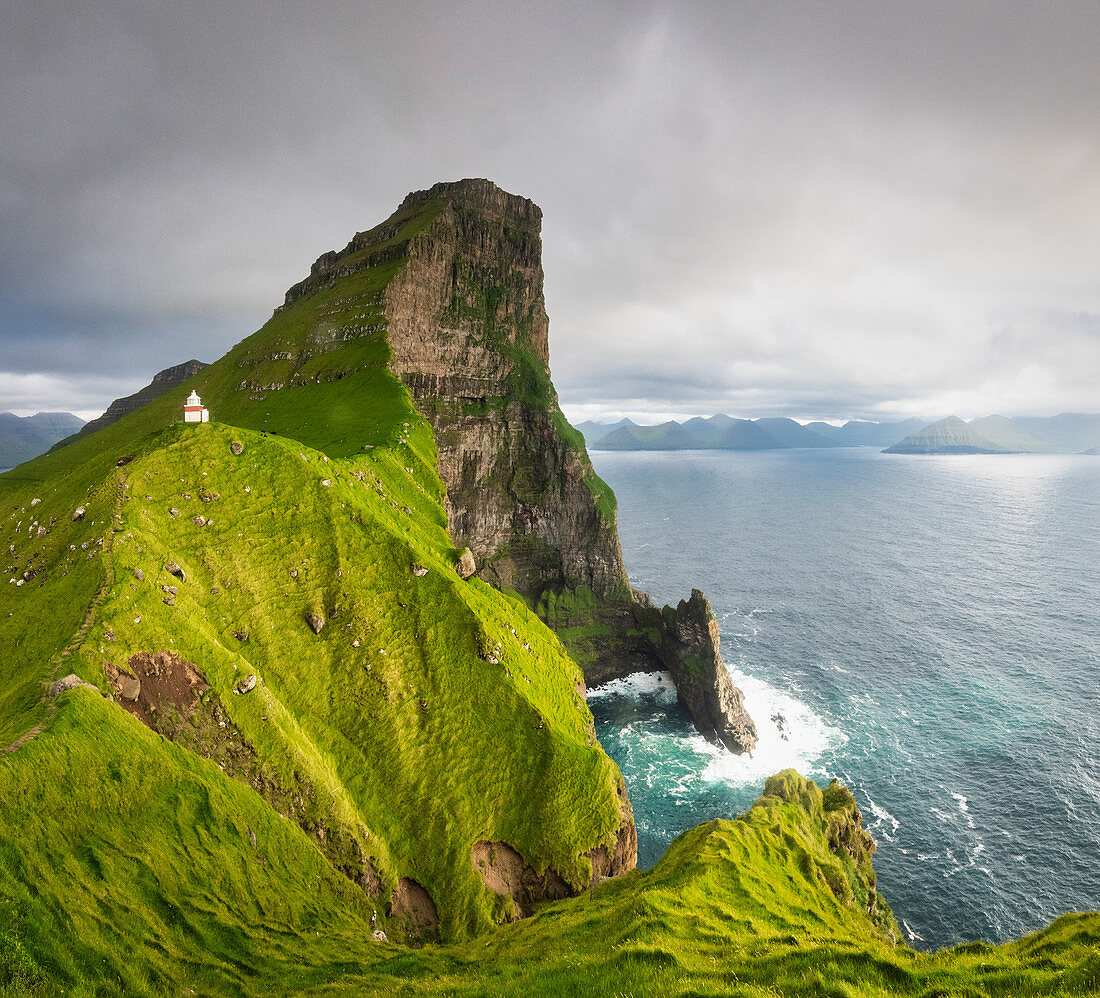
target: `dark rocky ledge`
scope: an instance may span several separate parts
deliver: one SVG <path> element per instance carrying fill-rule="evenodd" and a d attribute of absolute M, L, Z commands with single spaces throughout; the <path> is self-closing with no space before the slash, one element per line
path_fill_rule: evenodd
<path fill-rule="evenodd" d="M 673 612 L 667 606 L 662 616 L 665 625 L 663 629 L 662 658 L 673 677 L 681 703 L 691 716 L 700 733 L 712 741 L 719 741 L 735 752 L 752 752 L 757 742 L 757 730 L 744 705 L 744 694 L 733 683 L 720 654 L 718 626 L 707 597 L 699 589 L 693 589 L 690 599 L 681 601 Z"/>

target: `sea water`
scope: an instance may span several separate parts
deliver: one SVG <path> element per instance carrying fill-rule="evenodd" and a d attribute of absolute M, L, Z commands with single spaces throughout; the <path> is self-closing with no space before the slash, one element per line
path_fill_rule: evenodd
<path fill-rule="evenodd" d="M 589 698 L 602 743 L 626 776 L 639 833 L 639 866 L 651 867 L 678 833 L 703 821 L 742 814 L 761 793 L 766 776 L 790 766 L 822 783 L 836 776 L 853 790 L 876 842 L 878 883 L 914 947 L 934 948 L 977 937 L 996 942 L 1036 929 L 1065 911 L 1100 909 L 1100 458 L 1081 456 L 896 456 L 861 448 L 756 452 L 592 453 L 597 470 L 616 490 L 623 552 L 631 583 L 662 602 L 675 602 L 696 587 L 706 591 L 719 622 L 723 655 L 759 729 L 760 742 L 751 759 L 702 740 L 680 710 L 668 675 L 642 673 L 591 691 Z"/>

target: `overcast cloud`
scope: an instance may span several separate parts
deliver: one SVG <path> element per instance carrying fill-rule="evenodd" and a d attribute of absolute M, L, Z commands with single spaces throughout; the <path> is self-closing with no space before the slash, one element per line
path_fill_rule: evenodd
<path fill-rule="evenodd" d="M 70 409 L 93 415 L 162 368 L 193 357 L 211 361 L 260 325 L 318 255 L 386 217 L 408 191 L 467 176 L 486 176 L 544 209 L 544 257 L 554 379 L 570 416 L 713 413 L 837 418 L 1100 411 L 1100 8 L 1094 2 L 537 4 L 494 3 L 306 3 L 8 0 L 0 10 L 0 410 Z"/>

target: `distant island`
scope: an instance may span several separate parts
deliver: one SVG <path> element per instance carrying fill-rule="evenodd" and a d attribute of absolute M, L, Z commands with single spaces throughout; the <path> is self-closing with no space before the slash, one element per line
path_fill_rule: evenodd
<path fill-rule="evenodd" d="M 1100 449 L 1100 415 L 1075 414 L 1064 413 L 1053 417 L 1008 417 L 991 415 L 966 422 L 955 416 L 950 416 L 922 428 L 886 449 L 884 453 L 899 454 L 994 454 L 1017 453 L 1097 453 Z"/>
<path fill-rule="evenodd" d="M 954 415 L 932 423 L 916 418 L 891 422 L 851 420 L 839 426 L 821 420 L 804 424 L 788 418 L 737 419 L 721 413 L 708 418 L 696 417 L 682 423 L 670 420 L 656 425 L 640 425 L 627 418 L 608 423 L 589 420 L 576 425 L 591 449 L 622 451 L 645 450 L 717 450 L 750 451 L 794 448 L 883 447 L 885 453 L 904 454 L 1100 453 L 1100 415 L 1064 413 L 1053 417 L 1008 417 L 992 415 L 967 422 Z"/>

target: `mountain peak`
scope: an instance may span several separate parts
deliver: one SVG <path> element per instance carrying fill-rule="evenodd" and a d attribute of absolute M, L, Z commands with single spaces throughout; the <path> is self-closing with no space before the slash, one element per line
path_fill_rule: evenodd
<path fill-rule="evenodd" d="M 427 189 L 409 193 L 399 207 L 398 212 L 417 208 L 431 201 L 457 202 L 499 213 L 515 214 L 534 221 L 541 221 L 542 215 L 541 209 L 530 199 L 507 192 L 490 180 L 483 178 L 468 178 L 456 181 L 439 182 Z"/>

